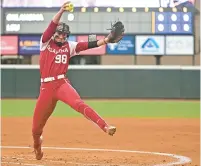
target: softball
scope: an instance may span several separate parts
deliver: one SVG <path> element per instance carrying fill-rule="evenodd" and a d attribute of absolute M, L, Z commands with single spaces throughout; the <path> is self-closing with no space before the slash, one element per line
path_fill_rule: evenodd
<path fill-rule="evenodd" d="M 74 5 L 71 3 L 67 4 L 67 6 L 65 8 L 66 11 L 72 12 L 74 9 Z"/>

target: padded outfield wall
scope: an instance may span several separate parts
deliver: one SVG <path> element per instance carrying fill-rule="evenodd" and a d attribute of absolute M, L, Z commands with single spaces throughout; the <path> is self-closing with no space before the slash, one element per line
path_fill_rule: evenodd
<path fill-rule="evenodd" d="M 174 66 L 70 66 L 67 76 L 75 88 L 83 98 L 141 98 L 184 99 L 200 99 L 200 71 L 199 67 L 187 66 L 188 67 Z M 1 65 L 1 78 L 2 98 L 37 98 L 39 94 L 40 80 L 39 66 L 31 65 Z"/>

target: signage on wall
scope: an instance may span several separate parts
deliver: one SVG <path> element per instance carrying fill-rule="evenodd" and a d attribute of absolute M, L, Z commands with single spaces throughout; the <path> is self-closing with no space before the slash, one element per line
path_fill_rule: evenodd
<path fill-rule="evenodd" d="M 27 21 L 25 22 L 36 21 L 34 22 L 40 21 L 44 21 L 44 17 L 42 13 L 7 13 L 6 16 L 6 21 L 17 21 L 15 22 L 19 21 L 23 22 Z"/>
<path fill-rule="evenodd" d="M 40 40 L 41 36 L 20 36 L 19 39 L 19 54 L 30 55 L 36 54 L 40 54 Z"/>
<path fill-rule="evenodd" d="M 193 14 L 190 12 L 156 12 L 155 17 L 155 32 L 158 34 L 192 34 L 193 32 Z"/>
<path fill-rule="evenodd" d="M 85 51 L 81 51 L 80 54 L 81 55 L 104 55 L 106 52 L 106 46 L 105 45 L 95 48 L 90 49 Z M 77 42 L 82 42 L 86 41 L 87 43 L 88 39 L 88 36 L 78 36 L 77 38 Z M 97 40 L 102 39 L 106 36 L 97 36 Z"/>
<path fill-rule="evenodd" d="M 136 50 L 136 54 L 139 55 L 163 55 L 164 53 L 164 36 L 136 36 L 135 42 Z"/>
<path fill-rule="evenodd" d="M 71 34 L 67 40 L 68 41 L 75 41 L 76 43 L 77 38 L 76 40 L 76 36 L 73 36 Z"/>
<path fill-rule="evenodd" d="M 134 36 L 124 36 L 120 42 L 118 43 L 113 43 L 107 44 L 106 48 L 107 54 L 114 54 L 118 55 L 117 54 L 121 55 L 122 54 L 133 55 L 134 53 Z"/>
<path fill-rule="evenodd" d="M 2 29 L 4 34 L 39 34 L 43 33 L 45 29 L 46 29 L 56 12 L 55 10 L 45 10 L 42 8 L 37 9 L 33 8 L 4 8 L 2 15 L 5 17 L 4 22 L 4 24 L 2 24 Z M 79 34 L 90 34 L 91 32 L 91 28 L 93 27 L 93 32 L 97 34 L 108 33 L 108 31 L 103 31 L 100 27 L 105 24 L 103 19 L 101 18 L 112 18 L 113 21 L 116 21 L 113 18 L 114 13 L 112 12 L 101 12 L 97 13 L 97 16 L 92 19 L 88 15 L 84 15 L 78 11 L 80 11 L 81 10 L 77 11 L 74 11 L 74 13 L 64 14 L 63 21 L 68 20 L 68 25 L 69 23 L 70 28 L 72 28 L 72 33 Z M 132 27 L 136 27 L 136 33 L 140 33 L 140 34 L 144 32 L 148 33 L 150 32 L 151 34 L 151 14 L 149 13 L 145 13 L 143 14 L 147 15 L 148 20 L 144 20 L 140 20 L 137 18 L 141 16 L 142 15 L 138 12 L 132 14 L 136 15 L 133 19 L 133 21 L 137 23 L 131 25 L 131 23 L 125 22 L 125 26 L 130 27 L 127 31 L 128 33 L 132 33 Z M 116 17 L 126 21 L 127 17 L 127 15 L 123 14 L 120 12 L 115 12 Z M 140 28 L 144 25 L 145 22 L 147 25 L 147 21 L 149 22 L 149 23 L 148 27 L 144 28 Z M 86 28 L 83 23 L 78 20 L 85 20 L 86 24 Z M 87 12 L 94 12 L 92 11 L 88 11 L 87 9 Z M 107 25 L 106 29 L 109 26 Z"/>
<path fill-rule="evenodd" d="M 34 23 L 39 22 L 44 22 L 45 18 L 44 20 L 44 14 L 42 13 L 36 13 L 38 12 L 33 13 L 29 12 L 25 13 L 20 12 L 12 13 L 14 12 L 10 13 L 9 12 L 5 14 L 5 19 L 6 17 L 5 21 L 6 21 L 5 27 L 5 31 L 8 32 L 17 32 L 21 31 L 22 26 L 23 22 L 29 23 L 32 22 Z"/>
<path fill-rule="evenodd" d="M 9 55 L 15 54 L 15 56 L 18 52 L 18 45 L 17 47 L 18 43 L 18 37 L 16 36 L 1 36 L 1 46 L 0 50 L 2 55 L 11 54 Z"/>
<path fill-rule="evenodd" d="M 166 39 L 166 55 L 193 55 L 194 53 L 194 40 L 193 36 L 167 36 Z"/>
<path fill-rule="evenodd" d="M 19 54 L 26 55 L 40 54 L 40 42 L 41 36 L 37 35 L 39 36 L 20 36 L 19 39 L 18 48 L 19 46 Z M 76 41 L 76 36 L 71 36 L 67 39 L 70 41 Z"/>

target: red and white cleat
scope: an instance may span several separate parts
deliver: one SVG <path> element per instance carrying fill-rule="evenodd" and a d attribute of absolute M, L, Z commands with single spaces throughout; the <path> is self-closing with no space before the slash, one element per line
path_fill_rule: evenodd
<path fill-rule="evenodd" d="M 106 133 L 107 133 L 112 136 L 114 135 L 116 131 L 116 127 L 114 126 L 106 126 L 105 129 Z"/>
<path fill-rule="evenodd" d="M 43 139 L 42 135 L 40 138 L 40 140 L 39 144 L 35 145 L 34 144 L 34 148 L 35 156 L 37 160 L 41 160 L 43 156 L 42 148 L 41 147 Z"/>

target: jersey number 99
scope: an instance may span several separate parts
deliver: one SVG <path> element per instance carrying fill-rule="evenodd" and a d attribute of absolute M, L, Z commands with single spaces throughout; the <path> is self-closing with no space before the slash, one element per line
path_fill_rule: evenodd
<path fill-rule="evenodd" d="M 67 62 L 67 55 L 66 54 L 60 55 L 62 54 L 58 54 L 55 58 L 55 63 L 61 64 L 59 63 L 66 64 Z"/>

